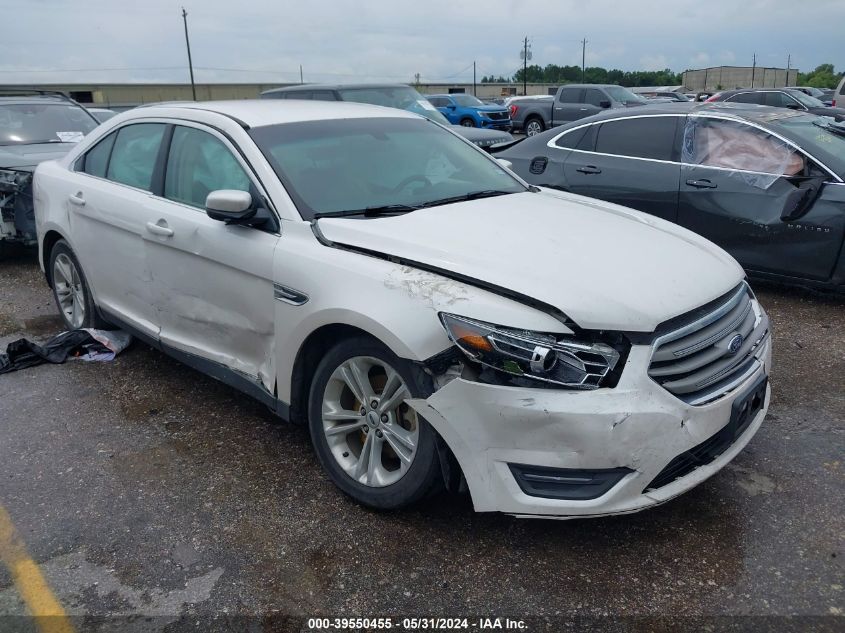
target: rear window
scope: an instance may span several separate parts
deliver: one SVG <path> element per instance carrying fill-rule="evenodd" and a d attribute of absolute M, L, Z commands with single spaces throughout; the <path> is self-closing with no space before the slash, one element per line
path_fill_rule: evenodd
<path fill-rule="evenodd" d="M 559 101 L 563 103 L 580 103 L 582 99 L 583 89 L 579 88 L 564 88 L 560 90 Z"/>
<path fill-rule="evenodd" d="M 126 126 L 120 129 L 113 147 L 108 166 L 107 179 L 147 191 L 151 190 L 153 173 L 155 165 L 165 128 L 165 124 L 153 123 L 143 123 Z"/>

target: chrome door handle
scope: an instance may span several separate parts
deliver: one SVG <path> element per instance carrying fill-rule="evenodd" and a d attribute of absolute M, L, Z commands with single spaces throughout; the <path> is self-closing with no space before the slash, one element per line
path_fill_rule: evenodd
<path fill-rule="evenodd" d="M 167 237 L 173 236 L 173 230 L 169 228 L 165 225 L 160 224 L 151 222 L 147 222 L 146 227 L 149 232 L 156 235 Z M 162 219 L 158 222 L 164 222 Z"/>
<path fill-rule="evenodd" d="M 581 111 L 586 111 L 589 109 L 585 107 L 586 108 L 580 108 Z"/>
<path fill-rule="evenodd" d="M 83 197 L 82 192 L 76 192 L 78 193 L 69 195 L 69 201 L 73 204 L 79 206 L 85 206 L 85 201 Z"/>

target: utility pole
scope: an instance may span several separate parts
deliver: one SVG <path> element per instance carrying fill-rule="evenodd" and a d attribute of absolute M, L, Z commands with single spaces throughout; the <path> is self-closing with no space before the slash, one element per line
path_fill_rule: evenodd
<path fill-rule="evenodd" d="M 187 21 L 187 13 L 184 7 L 182 7 L 182 14 L 184 25 L 185 36 L 188 58 L 191 84 L 193 100 L 196 101 L 196 94 L 191 54 L 188 32 Z"/>
<path fill-rule="evenodd" d="M 304 83 L 303 76 L 303 71 L 301 63 L 299 66 L 300 72 L 300 84 L 302 84 Z"/>
<path fill-rule="evenodd" d="M 585 53 L 587 41 L 585 37 L 582 41 L 582 69 L 581 82 L 584 83 L 585 77 Z"/>
<path fill-rule="evenodd" d="M 532 59 L 532 54 L 530 50 L 530 46 L 527 36 L 524 39 L 522 52 L 520 50 L 520 55 L 523 60 L 523 95 L 527 97 L 527 62 Z"/>
<path fill-rule="evenodd" d="M 476 63 L 477 62 L 473 61 L 473 96 L 477 96 L 476 85 Z"/>
<path fill-rule="evenodd" d="M 756 53 L 754 53 L 753 56 L 752 75 L 751 88 L 755 87 L 754 86 L 755 77 L 756 69 Z"/>

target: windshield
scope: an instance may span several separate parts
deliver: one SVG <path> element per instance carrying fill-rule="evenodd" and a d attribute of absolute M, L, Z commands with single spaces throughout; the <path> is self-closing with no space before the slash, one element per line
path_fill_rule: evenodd
<path fill-rule="evenodd" d="M 454 94 L 450 95 L 457 105 L 464 107 L 474 107 L 486 105 L 481 101 L 472 95 L 460 94 Z"/>
<path fill-rule="evenodd" d="M 252 128 L 249 132 L 294 200 L 303 218 L 310 221 L 315 215 L 394 205 L 412 207 L 433 206 L 437 201 L 484 191 L 515 193 L 526 191 L 525 187 L 493 160 L 454 134 L 423 119 L 411 118 L 361 118 L 302 122 Z"/>
<path fill-rule="evenodd" d="M 426 99 L 410 86 L 388 86 L 386 87 L 362 88 L 342 88 L 338 90 L 342 100 L 396 108 L 414 112 L 443 125 L 450 125 L 449 121 Z"/>
<path fill-rule="evenodd" d="M 78 142 L 87 133 L 94 129 L 98 124 L 85 110 L 78 106 L 66 103 L 31 103 L 29 104 L 0 104 L 0 145 L 72 142 Z"/>
<path fill-rule="evenodd" d="M 646 99 L 621 86 L 609 86 L 604 89 L 615 100 L 623 104 L 634 103 L 647 103 Z"/>
<path fill-rule="evenodd" d="M 781 119 L 768 123 L 771 128 L 797 144 L 810 154 L 814 156 L 841 177 L 845 178 L 845 126 L 836 123 L 824 117 L 805 114 Z"/>
<path fill-rule="evenodd" d="M 790 90 L 789 93 L 793 97 L 806 107 L 824 107 L 823 103 L 814 97 L 808 95 L 798 90 Z"/>

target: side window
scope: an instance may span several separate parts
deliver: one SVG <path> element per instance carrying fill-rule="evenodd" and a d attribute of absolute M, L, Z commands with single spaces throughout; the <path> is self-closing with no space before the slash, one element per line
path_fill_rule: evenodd
<path fill-rule="evenodd" d="M 317 90 L 312 93 L 312 100 L 329 101 L 335 101 L 334 93 L 329 90 Z"/>
<path fill-rule="evenodd" d="M 212 191 L 222 189 L 250 190 L 250 181 L 246 173 L 227 147 L 213 135 L 198 129 L 181 126 L 177 126 L 174 131 L 169 151 L 165 176 L 164 194 L 166 198 L 200 208 L 204 208 L 207 195 Z"/>
<path fill-rule="evenodd" d="M 597 89 L 592 88 L 586 89 L 585 94 L 584 103 L 595 106 L 600 108 L 601 101 L 610 100 L 604 94 L 604 93 Z"/>
<path fill-rule="evenodd" d="M 787 94 L 782 92 L 770 92 L 765 94 L 765 105 L 784 108 L 795 107 L 800 108 L 800 105 L 794 98 Z"/>
<path fill-rule="evenodd" d="M 151 187 L 154 168 L 165 128 L 165 124 L 155 123 L 142 123 L 125 126 L 119 130 L 111 153 L 106 176 L 110 180 L 145 190 L 150 191 Z"/>
<path fill-rule="evenodd" d="M 740 93 L 729 97 L 725 100 L 729 102 L 739 103 L 758 104 L 762 104 L 763 97 L 763 93 L 752 93 Z"/>
<path fill-rule="evenodd" d="M 569 132 L 559 137 L 555 144 L 557 147 L 573 149 L 579 148 L 579 144 L 592 126 L 585 126 Z"/>
<path fill-rule="evenodd" d="M 693 118 L 685 130 L 684 149 L 684 162 L 703 166 L 759 172 L 770 174 L 793 176 L 803 172 L 805 165 L 803 156 L 791 146 L 760 130 L 740 122 L 705 118 Z"/>
<path fill-rule="evenodd" d="M 437 108 L 446 106 L 445 105 L 444 101 L 442 98 L 436 97 L 429 97 L 428 100 L 433 106 Z"/>
<path fill-rule="evenodd" d="M 666 160 L 673 160 L 677 122 L 680 117 L 672 116 L 632 118 L 603 123 L 599 128 L 596 143 L 596 152 L 622 156 Z"/>
<path fill-rule="evenodd" d="M 110 155 L 117 135 L 117 133 L 112 133 L 103 139 L 85 154 L 84 167 L 82 171 L 93 176 L 105 178 L 108 161 Z"/>
<path fill-rule="evenodd" d="M 582 99 L 583 89 L 577 88 L 562 88 L 559 96 L 558 101 L 562 103 L 581 103 Z"/>

